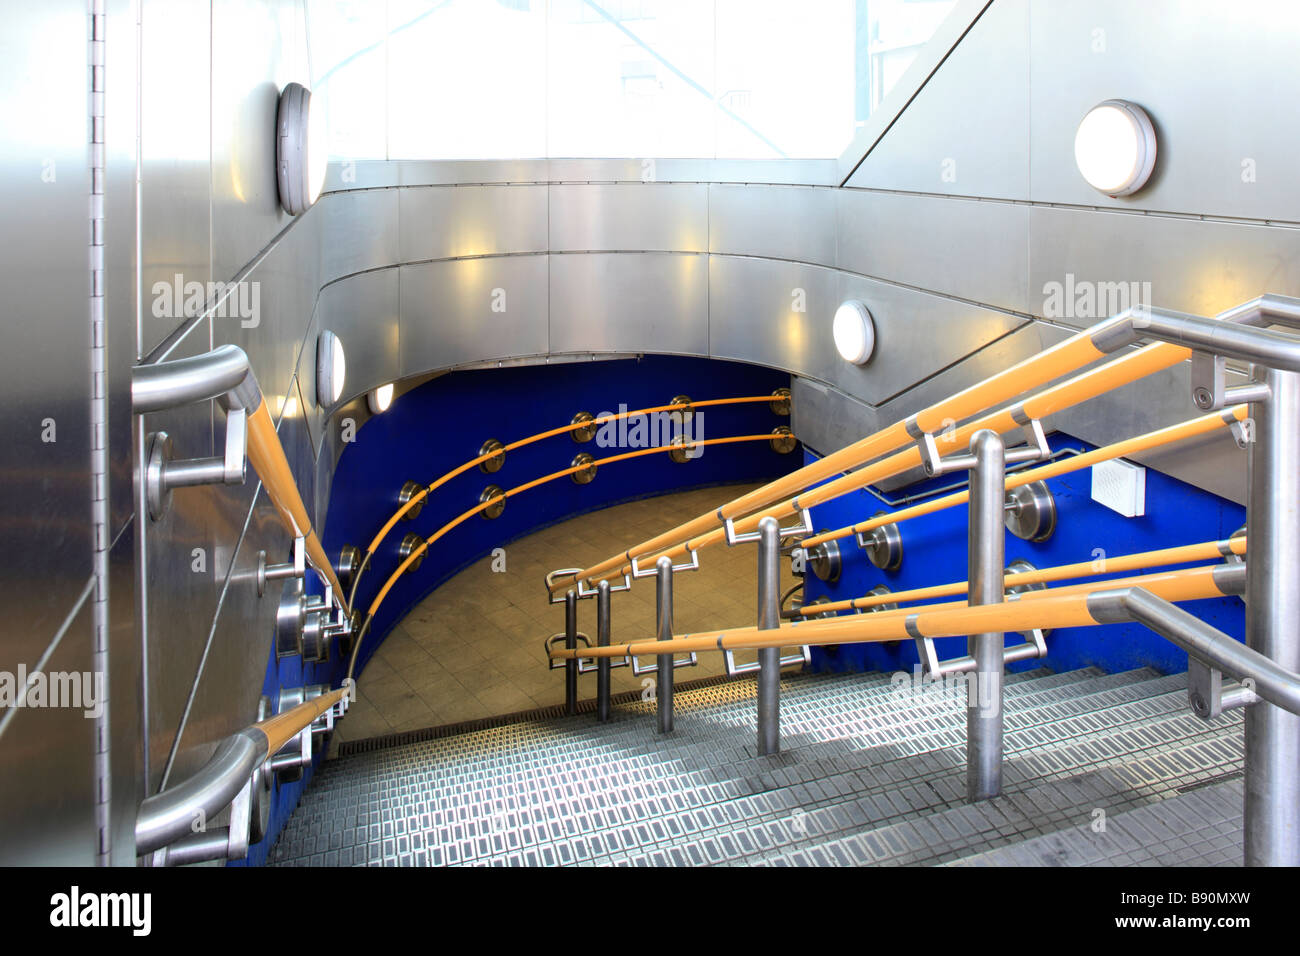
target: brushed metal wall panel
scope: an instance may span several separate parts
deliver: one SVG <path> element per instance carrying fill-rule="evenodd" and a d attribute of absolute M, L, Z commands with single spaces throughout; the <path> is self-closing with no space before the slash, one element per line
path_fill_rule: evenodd
<path fill-rule="evenodd" d="M 630 253 L 622 254 L 553 255 L 550 267 L 550 351 L 557 353 L 579 351 L 636 351 L 697 355 L 709 355 L 708 315 L 709 311 L 708 256 L 683 254 Z"/>
<path fill-rule="evenodd" d="M 851 444 L 889 424 L 877 409 L 825 384 L 799 376 L 792 376 L 792 429 L 806 447 L 820 455 L 825 456 Z"/>
<path fill-rule="evenodd" d="M 1041 315 L 1057 306 L 1049 300 L 1056 286 L 1076 289 L 1070 315 L 1045 317 L 1076 327 L 1086 327 L 1105 314 L 1089 314 L 1084 291 L 1092 288 L 1094 302 L 1115 300 L 1121 291 L 1144 295 L 1144 283 L 1149 283 L 1150 301 L 1159 307 L 1211 315 L 1266 292 L 1300 296 L 1300 230 L 1280 227 L 1035 207 L 1030 211 L 1031 259 L 1030 268 L 1031 312 Z M 1091 312 L 1107 312 L 1099 307 Z"/>
<path fill-rule="evenodd" d="M 842 362 L 833 348 L 830 319 L 838 303 L 839 276 L 833 269 L 779 260 L 714 255 L 709 258 L 709 344 L 711 357 L 738 360 L 784 369 L 828 382 L 835 377 Z"/>
<path fill-rule="evenodd" d="M 210 106 L 211 89 L 211 0 L 141 0 L 140 124 L 140 239 L 142 250 L 142 304 L 139 335 L 140 355 L 146 355 L 194 311 L 183 309 L 183 302 L 165 301 L 165 287 L 173 286 L 179 274 L 182 283 L 211 281 L 210 203 L 211 151 Z"/>
<path fill-rule="evenodd" d="M 494 185 L 483 186 L 408 187 L 398 190 L 400 226 L 398 252 L 401 262 L 473 256 L 547 251 L 548 190 L 545 186 Z"/>
<path fill-rule="evenodd" d="M 395 188 L 337 193 L 326 196 L 307 215 L 317 217 L 322 238 L 320 249 L 322 283 L 328 283 L 343 276 L 395 264 L 398 260 L 398 192 Z"/>
<path fill-rule="evenodd" d="M 19 662 L 35 663 L 74 604 L 91 572 L 90 495 L 90 442 L 89 283 L 87 63 L 88 27 L 85 4 L 60 0 L 48 4 L 8 5 L 0 38 L 0 115 L 5 117 L 0 155 L 0 319 L 5 341 L 0 351 L 0 393 L 4 398 L 5 441 L 0 446 L 0 597 L 8 611 L 0 667 L 11 672 Z M 18 772 L 6 760 L 0 770 Z"/>
<path fill-rule="evenodd" d="M 211 62 L 211 178 L 212 274 L 217 280 L 230 280 L 293 219 L 279 205 L 276 169 L 275 125 L 280 91 L 292 80 L 307 84 L 307 40 L 303 0 L 236 0 L 211 4 L 212 48 L 218 52 Z"/>
<path fill-rule="evenodd" d="M 836 260 L 836 193 L 832 189 L 780 186 L 714 184 L 709 187 L 709 252 L 716 253 L 770 257 L 833 266 Z"/>
<path fill-rule="evenodd" d="M 343 343 L 346 360 L 346 372 L 342 401 L 361 394 L 370 389 L 396 380 L 400 376 L 398 270 L 391 268 L 352 276 L 325 286 L 320 293 L 317 321 L 318 328 L 333 331 Z M 311 379 L 312 400 L 315 400 L 315 341 L 304 345 L 304 380 Z"/>
<path fill-rule="evenodd" d="M 838 266 L 842 269 L 1017 312 L 1027 312 L 1028 207 L 1009 203 L 889 194 L 847 189 L 837 192 Z"/>
<path fill-rule="evenodd" d="M 144 796 L 142 741 L 143 737 L 141 686 L 142 664 L 140 632 L 136 616 L 136 573 L 134 520 L 130 520 L 112 544 L 108 557 L 109 635 L 109 665 L 108 680 L 111 772 L 112 777 L 110 833 L 113 865 L 134 865 L 134 830 L 140 801 Z M 129 445 L 124 454 L 130 460 Z"/>
<path fill-rule="evenodd" d="M 540 354 L 548 352 L 547 256 L 525 255 L 442 261 L 400 267 L 400 373 L 401 377 L 487 359 Z M 505 311 L 492 311 L 495 303 Z"/>
<path fill-rule="evenodd" d="M 1082 5 L 1036 0 L 1031 8 L 1031 198 L 1038 201 L 1277 220 L 1300 221 L 1300 185 L 1291 171 L 1300 148 L 1300 125 L 1287 121 L 1300 97 L 1300 73 L 1290 66 L 1300 59 L 1300 5 L 1259 0 L 1225 3 L 1214 0 L 1100 0 Z M 1133 101 L 1147 109 L 1158 131 L 1158 160 L 1151 182 L 1132 197 L 1112 199 L 1087 186 L 1074 163 L 1073 142 L 1078 123 L 1089 109 L 1112 96 Z"/>
<path fill-rule="evenodd" d="M 1024 319 L 833 270 L 762 259 L 712 256 L 709 299 L 712 355 L 784 368 L 826 382 L 866 402 L 877 405 L 1024 323 Z M 851 297 L 864 301 L 872 315 L 876 334 L 875 354 L 864 367 L 845 362 L 834 348 L 831 320 L 839 303 Z M 805 290 L 805 313 L 792 310 L 796 288 Z"/>
<path fill-rule="evenodd" d="M 998 0 L 988 8 L 848 179 L 847 186 L 1023 200 L 1027 196 L 1029 175 L 1029 60 L 1028 37 L 1030 0 Z"/>
<path fill-rule="evenodd" d="M 281 593 L 281 582 L 271 583 L 263 597 L 258 597 L 256 579 L 259 551 L 265 550 L 270 561 L 285 561 L 292 543 L 263 489 L 259 491 L 254 505 L 231 539 L 240 543 L 224 581 L 224 599 L 211 625 L 212 633 L 205 664 L 193 684 L 193 703 L 181 737 L 171 780 L 183 780 L 209 758 L 214 742 L 254 721 L 272 645 L 276 607 Z M 300 415 L 284 418 L 277 430 L 291 464 L 301 465 L 310 455 L 305 425 Z M 311 484 L 298 477 L 303 496 L 311 496 Z"/>
<path fill-rule="evenodd" d="M 632 183 L 613 185 L 554 185 L 550 187 L 549 237 L 551 251 L 666 251 L 707 252 L 709 244 L 709 187 L 699 184 Z"/>
<path fill-rule="evenodd" d="M 85 710 L 69 707 L 26 707 L 17 710 L 0 743 L 0 765 L 6 776 L 7 785 L 0 788 L 0 820 L 4 821 L 0 846 L 0 866 L 94 866 L 97 841 L 94 803 L 95 787 L 93 772 L 94 721 L 85 717 Z M 63 639 L 47 664 L 47 672 L 78 672 L 83 684 L 91 666 L 92 602 L 82 601 Z M 64 614 L 75 611 L 71 605 Z"/>

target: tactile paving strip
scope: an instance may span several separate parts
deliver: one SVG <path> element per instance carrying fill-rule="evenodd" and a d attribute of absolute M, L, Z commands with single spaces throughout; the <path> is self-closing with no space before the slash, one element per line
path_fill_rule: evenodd
<path fill-rule="evenodd" d="M 1008 676 L 1005 796 L 972 807 L 964 801 L 965 699 L 958 695 L 916 691 L 897 675 L 793 675 L 782 682 L 782 753 L 760 759 L 755 752 L 753 678 L 701 682 L 676 694 L 677 730 L 667 739 L 654 733 L 654 702 L 626 700 L 603 726 L 589 716 L 516 719 L 452 736 L 429 737 L 328 762 L 320 769 L 269 858 L 281 865 L 618 865 L 942 863 L 1072 827 L 1098 807 L 1113 817 L 1240 768 L 1240 716 L 1235 712 L 1206 724 L 1186 711 L 1185 676 L 1162 677 L 1147 669 L 1111 675 L 1088 669 L 1058 675 L 1037 671 Z"/>

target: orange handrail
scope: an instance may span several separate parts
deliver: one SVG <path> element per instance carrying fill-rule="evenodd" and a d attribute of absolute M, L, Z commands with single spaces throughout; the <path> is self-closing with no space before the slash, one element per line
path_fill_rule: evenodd
<path fill-rule="evenodd" d="M 501 448 L 478 456 L 447 472 L 405 502 L 388 520 L 370 542 L 353 580 L 350 599 L 354 599 L 361 576 L 368 567 L 370 560 L 392 529 L 407 513 L 440 487 L 462 474 L 497 456 L 546 439 L 585 428 L 596 427 L 627 417 L 700 408 L 776 401 L 775 395 L 764 395 L 692 401 L 689 406 L 678 404 L 661 405 L 600 416 L 587 421 L 577 422 L 547 430 L 510 443 Z"/>
<path fill-rule="evenodd" d="M 1013 573 L 1005 575 L 1005 587 L 1044 583 L 1094 575 L 1114 573 L 1219 558 L 1230 554 L 1245 556 L 1247 549 L 1246 535 L 1219 540 L 1100 559 L 1101 569 L 1095 560 Z M 969 582 L 963 581 L 901 591 L 866 595 L 845 600 L 803 605 L 796 613 L 809 617 L 844 610 L 858 611 L 889 604 L 960 595 L 967 592 Z"/>
<path fill-rule="evenodd" d="M 1230 421 L 1243 421 L 1248 415 L 1248 406 L 1243 404 L 1223 411 L 1211 413 L 1045 465 L 1007 474 L 1004 487 L 1009 490 L 1038 481 L 1081 470 L 1099 462 L 1120 458 L 1154 448 L 1201 436 L 1227 426 Z M 884 525 L 932 513 L 968 502 L 969 491 L 961 491 L 842 528 L 813 535 L 800 543 L 805 547 L 814 547 L 823 542 L 873 530 Z M 832 483 L 816 489 L 803 499 L 818 498 L 800 506 L 809 507 L 821 501 Z M 856 485 L 856 473 L 849 477 L 855 479 L 829 498 L 844 493 Z"/>
<path fill-rule="evenodd" d="M 668 641 L 644 640 L 606 646 L 550 650 L 550 659 L 636 656 L 781 647 L 909 640 L 915 637 L 934 638 L 990 632 L 1008 632 L 1101 624 L 1087 610 L 1088 597 L 1098 592 L 1138 586 L 1167 601 L 1179 602 L 1227 595 L 1216 576 L 1221 564 L 1121 579 L 1100 581 L 1022 594 L 1017 601 L 975 606 L 957 602 L 825 620 L 813 620 L 771 630 L 743 627 L 710 632 L 703 635 L 679 635 Z"/>
<path fill-rule="evenodd" d="M 351 604 L 350 596 L 346 595 L 315 531 L 269 414 L 266 401 L 262 400 L 247 417 L 247 454 L 283 523 L 292 535 L 303 537 L 307 559 L 331 587 L 346 612 L 350 614 Z"/>
<path fill-rule="evenodd" d="M 490 507 L 501 498 L 509 498 L 547 483 L 587 469 L 653 454 L 673 451 L 682 446 L 662 445 L 606 457 L 563 469 L 505 491 L 467 510 L 437 530 L 407 556 L 384 583 L 369 607 L 363 624 L 354 643 L 348 676 L 352 676 L 361 643 L 379 607 L 402 574 L 441 537 L 470 518 Z M 772 441 L 773 435 L 764 434 L 693 440 L 687 444 L 687 448 L 755 441 Z"/>
<path fill-rule="evenodd" d="M 725 519 L 736 520 L 755 509 L 766 509 L 736 523 L 737 531 L 753 530 L 764 515 L 782 517 L 815 503 L 844 492 L 922 466 L 922 452 L 914 445 L 879 461 L 875 460 L 915 441 L 911 429 L 933 433 L 997 402 L 1010 399 L 1104 355 L 1091 343 L 1096 326 L 917 414 L 910 421 L 901 421 L 745 495 L 573 575 L 571 580 L 594 583 L 604 578 L 621 576 L 631 559 L 665 553 L 674 556 L 722 539 Z M 976 431 L 987 428 L 1002 433 L 1019 428 L 1026 417 L 1039 419 L 1176 364 L 1190 356 L 1191 349 L 1159 342 L 1140 348 L 1039 392 L 1016 404 L 944 433 L 938 441 L 962 449 Z M 774 503 L 817 482 L 869 462 L 875 463 L 805 495 L 791 497 L 773 508 Z M 552 593 L 569 584 L 554 582 Z M 843 489 L 826 494 L 825 488 Z M 863 479 L 852 485 L 856 475 Z"/>

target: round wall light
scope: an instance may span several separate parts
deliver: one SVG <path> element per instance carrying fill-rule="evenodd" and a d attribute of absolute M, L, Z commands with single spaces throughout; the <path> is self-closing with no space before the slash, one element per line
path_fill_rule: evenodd
<path fill-rule="evenodd" d="M 875 340 L 874 325 L 869 311 L 860 300 L 847 300 L 840 305 L 835 313 L 833 323 L 833 335 L 837 351 L 844 360 L 862 366 L 870 359 L 874 349 Z"/>
<path fill-rule="evenodd" d="M 391 406 L 394 395 L 394 385 L 390 383 L 378 387 L 370 391 L 367 396 L 367 403 L 372 414 L 381 414 Z"/>
<path fill-rule="evenodd" d="M 324 330 L 318 335 L 317 350 L 317 402 L 322 408 L 326 408 L 338 402 L 342 395 L 346 376 L 346 359 L 342 342 L 336 334 L 328 330 Z"/>
<path fill-rule="evenodd" d="M 1154 127 L 1148 115 L 1140 106 L 1124 100 L 1112 99 L 1101 103 L 1088 112 L 1080 123 L 1075 137 L 1075 157 L 1078 168 L 1085 180 L 1096 189 L 1113 197 L 1130 195 L 1141 189 L 1147 182 L 1153 170 L 1157 152 L 1157 142 Z"/>
<path fill-rule="evenodd" d="M 290 215 L 298 215 L 313 205 L 322 191 L 328 161 L 324 109 L 312 109 L 312 93 L 300 84 L 290 82 L 281 93 L 277 112 L 276 159 L 278 188 L 281 205 Z"/>

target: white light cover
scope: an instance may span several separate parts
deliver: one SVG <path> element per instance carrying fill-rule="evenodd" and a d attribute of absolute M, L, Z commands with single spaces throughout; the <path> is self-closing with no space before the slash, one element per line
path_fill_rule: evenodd
<path fill-rule="evenodd" d="M 387 410 L 391 405 L 394 394 L 394 385 L 390 383 L 381 386 L 368 393 L 367 400 L 371 412 L 377 415 Z"/>
<path fill-rule="evenodd" d="M 847 300 L 840 305 L 836 311 L 833 322 L 833 334 L 837 351 L 844 360 L 859 365 L 865 364 L 870 358 L 874 349 L 875 336 L 873 323 L 869 312 L 862 302 L 855 300 Z"/>
<path fill-rule="evenodd" d="M 277 182 L 281 206 L 292 215 L 299 215 L 316 202 L 323 188 L 328 160 L 326 117 L 323 109 L 312 109 L 312 93 L 299 83 L 288 83 L 281 94 L 277 110 L 276 149 Z"/>
<path fill-rule="evenodd" d="M 322 408 L 326 408 L 338 402 L 343 393 L 346 376 L 346 359 L 342 343 L 338 336 L 328 330 L 323 330 L 318 337 L 317 358 L 317 402 Z"/>
<path fill-rule="evenodd" d="M 1124 100 L 1112 99 L 1103 102 L 1089 111 L 1079 125 L 1075 141 L 1075 159 L 1080 172 L 1088 183 L 1096 189 L 1112 197 L 1125 196 L 1136 192 L 1146 184 L 1153 170 L 1157 151 L 1154 127 L 1147 113 L 1139 106 Z"/>

